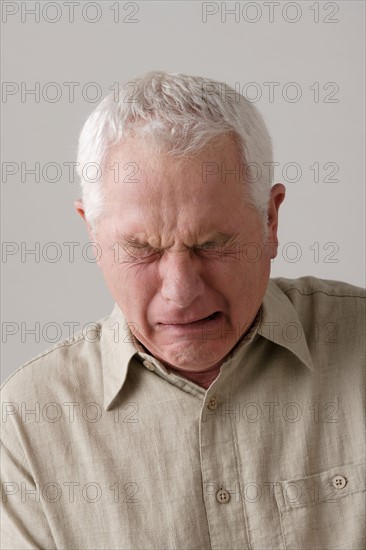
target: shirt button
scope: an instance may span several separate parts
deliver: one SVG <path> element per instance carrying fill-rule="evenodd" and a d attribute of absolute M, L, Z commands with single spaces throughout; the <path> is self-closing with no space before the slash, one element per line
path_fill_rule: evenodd
<path fill-rule="evenodd" d="M 229 502 L 230 498 L 230 493 L 226 490 L 221 488 L 216 494 L 216 498 L 219 503 L 225 503 Z"/>
<path fill-rule="evenodd" d="M 212 411 L 217 409 L 218 403 L 216 397 L 211 397 L 209 401 L 208 400 L 207 408 Z"/>
<path fill-rule="evenodd" d="M 146 361 L 143 361 L 144 366 L 148 369 L 152 371 L 156 370 L 155 369 L 155 366 L 151 363 L 149 361 L 145 360 Z"/>
<path fill-rule="evenodd" d="M 337 475 L 332 478 L 332 485 L 337 489 L 343 489 L 347 483 L 347 481 L 345 477 L 341 475 Z"/>

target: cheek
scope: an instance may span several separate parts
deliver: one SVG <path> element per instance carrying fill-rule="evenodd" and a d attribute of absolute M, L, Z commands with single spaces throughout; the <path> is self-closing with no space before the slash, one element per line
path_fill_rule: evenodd
<path fill-rule="evenodd" d="M 226 298 L 234 308 L 240 307 L 240 303 L 255 301 L 256 303 L 258 293 L 262 292 L 268 281 L 270 266 L 270 262 L 267 255 L 264 251 L 253 246 L 245 250 L 240 252 L 235 261 L 225 262 L 218 265 L 212 280 L 216 287 Z"/>
<path fill-rule="evenodd" d="M 156 272 L 152 266 L 140 266 L 125 264 L 113 266 L 113 272 L 109 275 L 113 285 L 113 292 L 114 296 L 118 296 L 120 303 L 125 310 L 125 313 L 134 312 L 142 316 L 146 315 L 149 305 L 155 296 L 159 291 L 159 283 L 157 279 Z"/>

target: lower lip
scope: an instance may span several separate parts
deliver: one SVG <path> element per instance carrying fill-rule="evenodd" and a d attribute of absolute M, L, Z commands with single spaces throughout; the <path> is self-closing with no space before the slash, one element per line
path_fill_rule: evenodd
<path fill-rule="evenodd" d="M 191 323 L 183 324 L 164 324 L 160 323 L 156 326 L 160 330 L 169 331 L 170 333 L 183 334 L 193 334 L 212 333 L 220 327 L 222 323 L 223 319 L 223 314 L 218 312 L 212 319 L 207 319 L 196 321 Z"/>

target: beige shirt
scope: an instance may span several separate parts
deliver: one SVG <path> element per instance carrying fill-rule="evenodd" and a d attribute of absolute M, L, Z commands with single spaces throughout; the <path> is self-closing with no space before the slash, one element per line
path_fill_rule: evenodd
<path fill-rule="evenodd" d="M 220 369 L 220 374 L 207 390 L 177 373 L 170 372 L 146 351 L 139 351 L 117 304 L 112 314 L 96 325 L 96 330 L 56 345 L 22 367 L 7 379 L 2 389 L 2 549 L 10 549 L 213 549 L 218 550 L 365 549 L 365 434 L 362 402 L 364 395 L 364 295 L 362 289 L 343 283 L 305 277 L 295 280 L 272 278 L 254 324 Z"/>

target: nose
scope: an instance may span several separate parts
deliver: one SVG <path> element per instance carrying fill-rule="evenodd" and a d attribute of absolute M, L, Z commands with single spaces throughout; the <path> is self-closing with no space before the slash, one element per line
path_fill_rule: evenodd
<path fill-rule="evenodd" d="M 164 299 L 173 302 L 177 306 L 181 308 L 185 308 L 191 305 L 197 297 L 201 296 L 204 292 L 205 286 L 200 274 L 201 268 L 198 257 L 192 257 L 189 250 L 184 251 L 168 252 L 165 257 L 161 258 L 159 267 L 162 284 L 161 292 Z"/>

